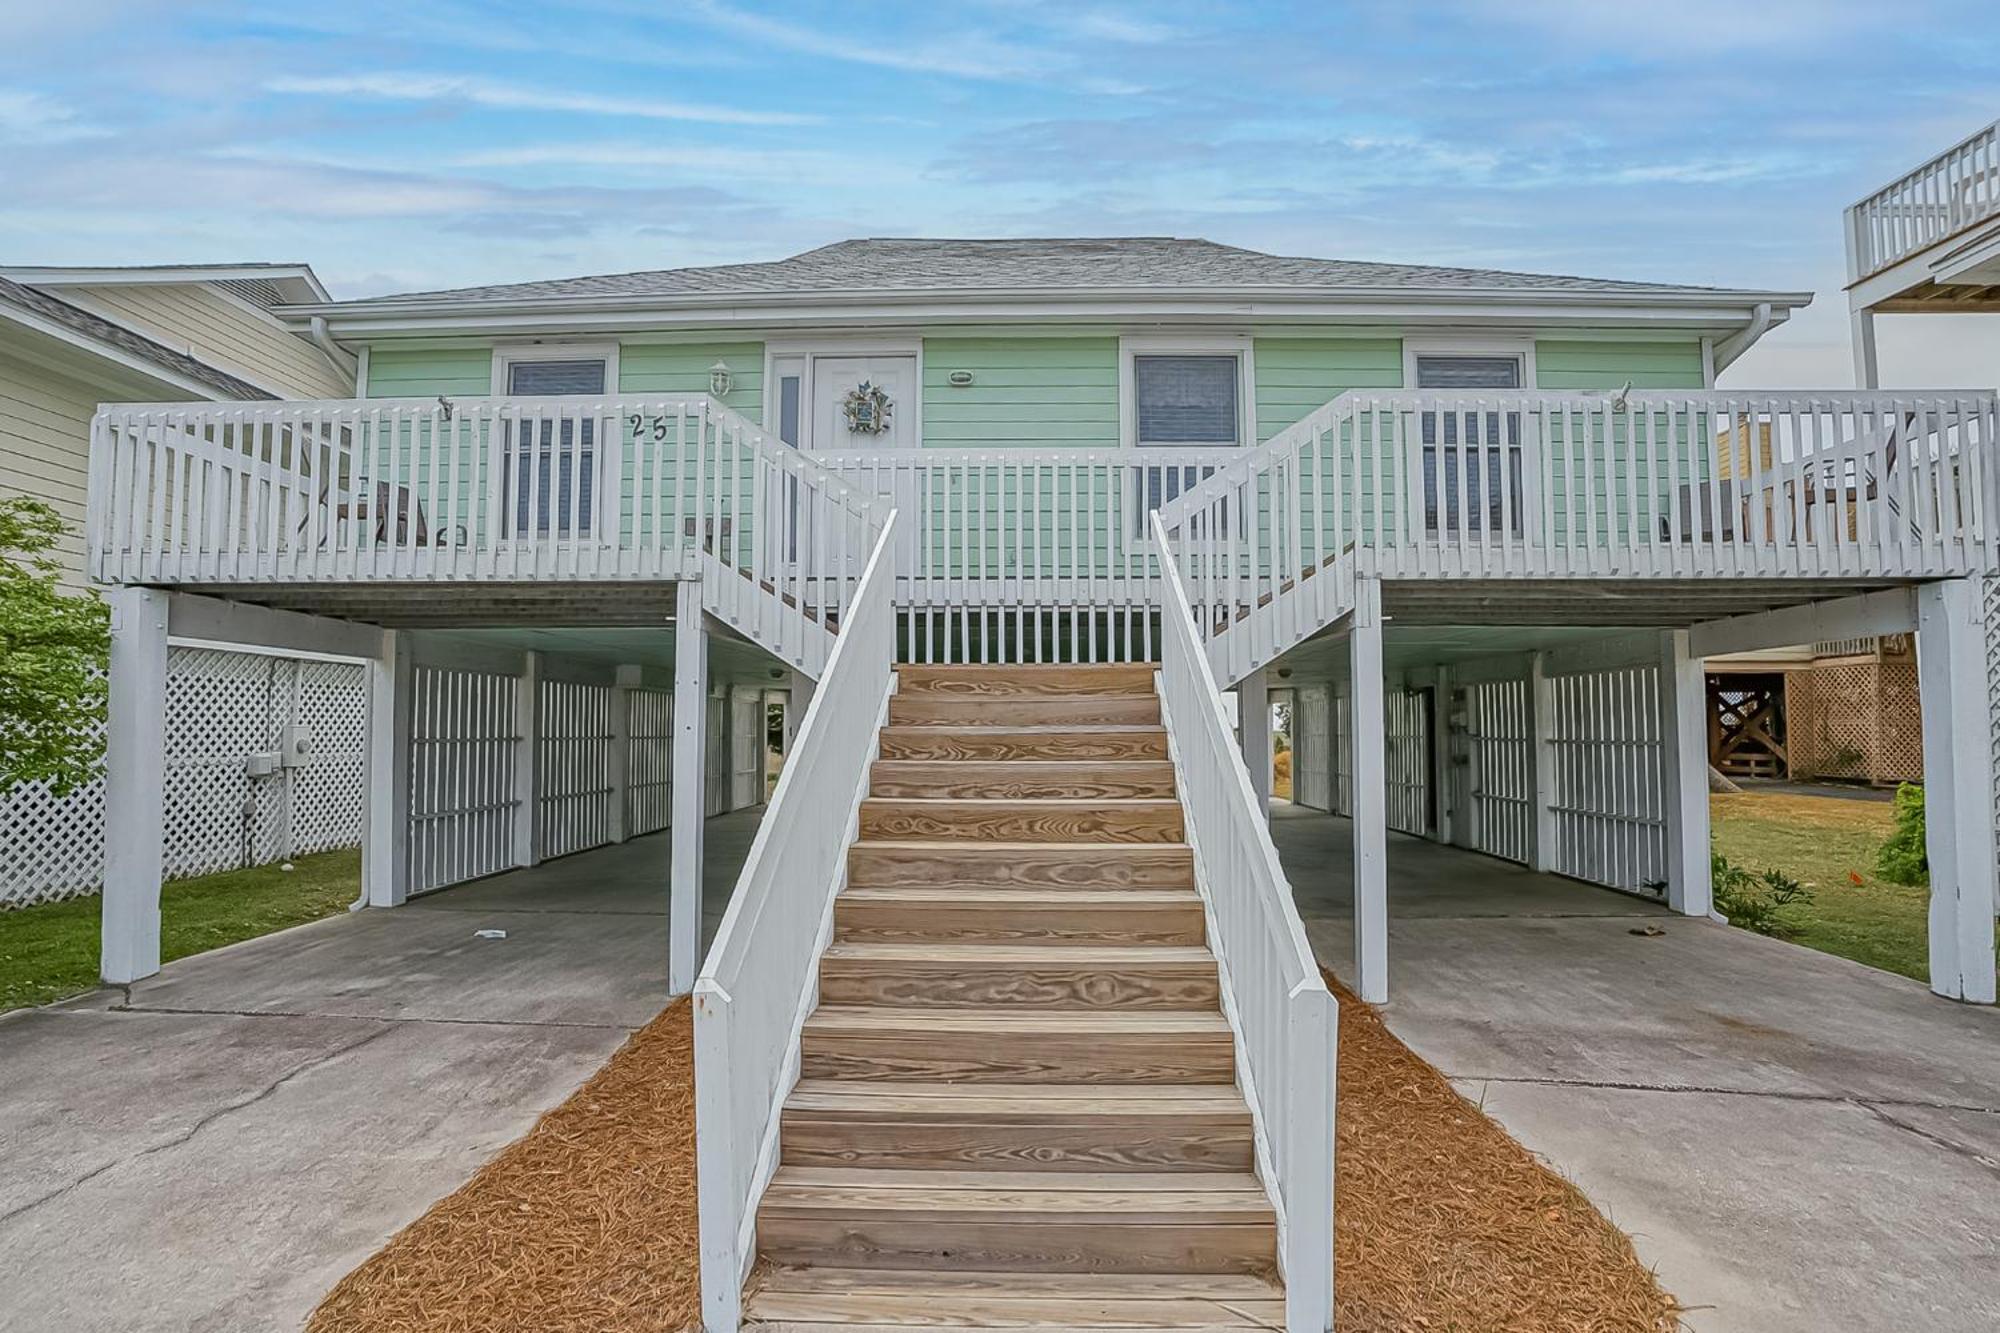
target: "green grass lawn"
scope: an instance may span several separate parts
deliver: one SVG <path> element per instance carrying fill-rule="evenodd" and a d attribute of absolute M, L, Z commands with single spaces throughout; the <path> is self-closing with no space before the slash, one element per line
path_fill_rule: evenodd
<path fill-rule="evenodd" d="M 1893 811 L 1889 803 L 1751 791 L 1742 795 L 1714 795 L 1711 800 L 1715 849 L 1745 870 L 1780 869 L 1812 889 L 1813 902 L 1780 908 L 1780 917 L 1794 942 L 1927 982 L 1927 888 L 1889 884 L 1876 875 L 1876 853 L 1893 828 Z"/>
<path fill-rule="evenodd" d="M 170 961 L 344 911 L 358 894 L 360 856 L 358 850 L 348 849 L 298 858 L 289 873 L 271 865 L 167 883 L 162 892 L 162 961 Z M 0 912 L 0 1011 L 49 1002 L 90 988 L 97 983 L 101 900 L 94 896 Z"/>

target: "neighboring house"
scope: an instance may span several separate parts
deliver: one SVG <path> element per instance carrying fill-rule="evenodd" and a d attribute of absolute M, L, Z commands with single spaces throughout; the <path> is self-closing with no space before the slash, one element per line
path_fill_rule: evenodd
<path fill-rule="evenodd" d="M 143 268 L 50 268 L 0 265 L 0 494 L 26 494 L 53 504 L 74 530 L 62 553 L 80 585 L 90 420 L 100 403 L 124 401 L 217 401 L 347 396 L 355 386 L 353 360 L 342 353 L 332 354 L 290 329 L 271 312 L 279 305 L 326 299 L 326 291 L 305 265 L 252 264 Z"/>
<path fill-rule="evenodd" d="M 123 401 L 234 402 L 343 396 L 354 391 L 353 359 L 287 327 L 273 307 L 327 298 L 325 289 L 304 265 L 240 264 L 157 268 L 45 268 L 0 265 L 0 495 L 27 495 L 51 504 L 71 528 L 59 551 L 69 586 L 82 588 L 91 419 L 102 403 Z M 227 652 L 184 643 L 174 647 L 167 725 L 172 737 L 164 784 L 171 813 L 166 855 L 172 874 L 194 874 L 360 840 L 360 745 L 366 696 L 357 665 Z M 60 799 L 36 783 L 0 792 L 0 907 L 91 891 L 100 881 L 104 839 L 103 796 L 96 783 Z M 246 756 L 275 749 L 274 736 L 298 725 L 318 737 L 312 762 L 260 778 L 245 774 Z"/>
<path fill-rule="evenodd" d="M 1358 990 L 1388 998 L 1390 829 L 1664 901 L 1692 916 L 1710 911 L 1705 657 L 1796 643 L 1917 632 L 1928 772 L 1990 790 L 1981 598 L 1999 559 L 1995 395 L 1717 391 L 1715 375 L 1808 299 L 1804 294 L 1273 256 L 1192 239 L 850 240 L 782 260 L 285 306 L 278 316 L 357 355 L 358 394 L 310 404 L 109 408 L 97 419 L 91 569 L 116 598 L 110 803 L 121 826 L 156 824 L 160 647 L 171 633 L 370 659 L 368 901 L 374 905 L 669 824 L 669 982 L 696 991 L 704 1290 L 710 1327 L 734 1328 L 753 1255 L 796 1266 L 1176 1271 L 1250 1320 L 1324 1329 L 1329 1318 L 1331 1010 L 1263 826 L 1272 692 L 1292 692 L 1296 799 L 1350 817 Z M 756 750 L 714 746 L 725 704 L 780 687 L 812 707 L 697 986 L 703 820 L 723 783 L 754 782 Z M 1991 1001 L 1994 881 L 1989 827 L 1933 795 L 1934 990 Z M 157 855 L 136 845 L 107 874 L 103 971 L 121 982 L 157 969 Z M 1187 1197 L 1121 1189 L 1119 1173 L 1149 1163 L 1200 1173 Z M 992 1173 L 1039 1164 L 1085 1174 L 1014 1197 Z M 1218 691 L 1235 689 L 1243 726 L 1231 737 Z"/>

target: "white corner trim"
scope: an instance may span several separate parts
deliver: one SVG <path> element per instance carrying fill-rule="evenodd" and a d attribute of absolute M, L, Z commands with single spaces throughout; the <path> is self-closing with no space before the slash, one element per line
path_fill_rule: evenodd
<path fill-rule="evenodd" d="M 1248 335 L 1212 333 L 1194 328 L 1184 333 L 1135 335 L 1120 335 L 1118 351 L 1119 365 L 1118 401 L 1120 446 L 1128 449 L 1138 447 L 1134 358 L 1141 355 L 1229 355 L 1238 358 L 1238 400 L 1237 447 L 1253 447 L 1258 443 L 1255 403 L 1254 338 Z"/>
<path fill-rule="evenodd" d="M 605 395 L 612 396 L 620 392 L 619 344 L 615 342 L 582 342 L 557 339 L 495 342 L 492 353 L 490 392 L 495 397 L 506 396 L 508 367 L 514 363 L 550 360 L 603 360 L 606 366 Z"/>
<path fill-rule="evenodd" d="M 1403 388 L 1415 391 L 1417 378 L 1417 361 L 1420 356 L 1506 356 L 1516 358 L 1521 364 L 1522 390 L 1539 388 L 1535 337 L 1527 334 L 1500 335 L 1468 333 L 1464 334 L 1428 334 L 1403 337 Z"/>

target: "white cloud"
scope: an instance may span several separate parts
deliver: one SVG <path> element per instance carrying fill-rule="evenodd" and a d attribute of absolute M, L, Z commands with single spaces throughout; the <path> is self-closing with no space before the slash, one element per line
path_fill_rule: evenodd
<path fill-rule="evenodd" d="M 986 80 L 1007 80 L 1047 74 L 1060 59 L 1056 54 L 1023 47 L 974 32 L 960 32 L 948 43 L 912 41 L 907 33 L 875 37 L 823 31 L 703 0 L 688 7 L 688 14 L 721 29 L 795 52 L 907 72 Z"/>
<path fill-rule="evenodd" d="M 716 180 L 742 178 L 876 189 L 888 181 L 912 183 L 923 180 L 923 170 L 893 157 L 813 151 L 612 141 L 608 142 L 527 144 L 465 153 L 446 159 L 450 166 L 470 168 L 577 167 L 697 172 Z"/>
<path fill-rule="evenodd" d="M 75 112 L 65 105 L 38 93 L 0 89 L 0 141 L 47 144 L 104 136 L 110 131 L 81 122 Z"/>
<path fill-rule="evenodd" d="M 737 125 L 791 125 L 815 122 L 818 117 L 789 113 L 545 89 L 466 76 L 412 72 L 383 72 L 315 77 L 283 76 L 266 81 L 263 88 L 274 93 L 424 102 L 455 102 L 502 110 L 530 110 Z"/>

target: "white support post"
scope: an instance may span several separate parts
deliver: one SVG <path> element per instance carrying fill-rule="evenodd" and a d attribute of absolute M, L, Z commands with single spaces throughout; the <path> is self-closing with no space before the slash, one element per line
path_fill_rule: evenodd
<path fill-rule="evenodd" d="M 681 581 L 677 593 L 675 626 L 674 745 L 672 758 L 669 935 L 669 986 L 672 996 L 690 992 L 696 977 L 703 897 L 703 848 L 707 756 L 705 732 L 708 714 L 708 638 L 699 581 Z"/>
<path fill-rule="evenodd" d="M 610 789 L 608 796 L 608 838 L 613 844 L 625 842 L 630 835 L 631 723 L 632 690 L 642 682 L 643 667 L 628 664 L 617 666 L 609 702 L 607 764 Z"/>
<path fill-rule="evenodd" d="M 1710 807 L 1707 775 L 1706 686 L 1702 659 L 1690 656 L 1688 631 L 1676 630 L 1661 633 L 1658 684 L 1661 736 L 1662 798 L 1666 829 L 1666 872 L 1668 904 L 1674 911 L 1691 916 L 1708 916 L 1712 906 Z"/>
<path fill-rule="evenodd" d="M 1385 717 L 1380 580 L 1357 577 L 1350 636 L 1353 753 L 1352 780 L 1352 815 L 1355 954 L 1358 990 L 1363 1001 L 1379 1005 L 1388 999 L 1387 916 L 1387 861 Z"/>
<path fill-rule="evenodd" d="M 539 762 L 541 719 L 540 697 L 543 657 L 537 650 L 523 653 L 515 700 L 513 863 L 518 867 L 531 867 L 539 864 Z"/>
<path fill-rule="evenodd" d="M 1268 817 L 1273 778 L 1271 712 L 1271 696 L 1268 671 L 1258 668 L 1237 684 L 1239 743 L 1260 810 Z"/>
<path fill-rule="evenodd" d="M 1995 949 L 1996 873 L 1991 808 L 1995 784 L 1981 588 L 1977 579 L 1953 579 L 1919 586 L 1917 645 L 1923 744 L 1926 845 L 1930 873 L 1929 952 L 1930 989 L 1947 998 L 1991 1005 L 1996 1000 Z"/>
<path fill-rule="evenodd" d="M 164 795 L 169 611 L 167 593 L 138 587 L 115 587 L 105 593 L 112 614 L 105 768 L 106 841 L 102 899 L 100 973 L 106 983 L 126 984 L 154 974 L 160 969 L 160 892 L 164 869 Z"/>
<path fill-rule="evenodd" d="M 1535 652 L 1529 661 L 1528 694 L 1533 801 L 1530 867 L 1539 873 L 1549 873 L 1555 868 L 1557 851 L 1556 786 L 1556 760 L 1554 742 L 1554 686 L 1547 673 L 1545 654 Z"/>
<path fill-rule="evenodd" d="M 816 689 L 816 680 L 804 672 L 795 668 L 790 671 L 789 692 L 784 714 L 784 743 L 786 756 L 790 755 L 800 726 Z"/>
<path fill-rule="evenodd" d="M 1851 315 L 1851 340 L 1856 388 L 1873 390 L 1880 387 L 1879 363 L 1873 311 L 1855 310 Z"/>
<path fill-rule="evenodd" d="M 367 778 L 363 842 L 362 899 L 369 907 L 394 907 L 407 901 L 410 875 L 409 845 L 411 810 L 411 732 L 414 689 L 414 651 L 408 632 L 382 630 L 378 652 L 368 665 Z"/>

